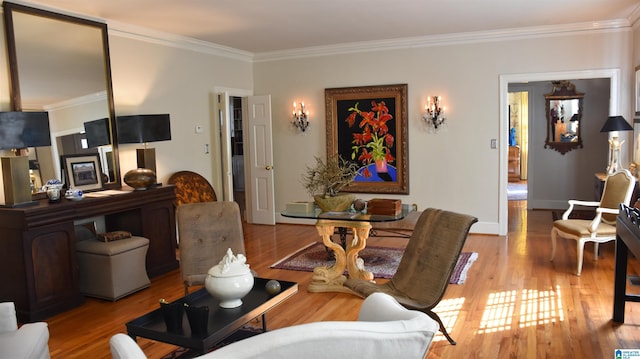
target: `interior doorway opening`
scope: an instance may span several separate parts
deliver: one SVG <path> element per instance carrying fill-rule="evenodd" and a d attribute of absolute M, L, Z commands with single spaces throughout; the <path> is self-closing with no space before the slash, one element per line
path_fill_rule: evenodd
<path fill-rule="evenodd" d="M 244 164 L 244 145 L 243 134 L 242 111 L 242 97 L 230 96 L 228 105 L 230 122 L 230 135 L 232 166 L 233 200 L 238 203 L 242 215 L 244 220 L 245 209 L 246 205 L 245 200 L 245 187 Z"/>
<path fill-rule="evenodd" d="M 528 153 L 529 131 L 529 91 L 508 92 L 509 105 L 508 144 L 508 185 L 507 192 L 509 200 L 526 200 L 528 192 Z"/>

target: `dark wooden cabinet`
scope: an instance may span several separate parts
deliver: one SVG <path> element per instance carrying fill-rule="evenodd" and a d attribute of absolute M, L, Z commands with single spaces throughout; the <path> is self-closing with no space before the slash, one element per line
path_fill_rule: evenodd
<path fill-rule="evenodd" d="M 78 286 L 78 269 L 75 246 L 74 221 L 95 216 L 104 216 L 107 230 L 126 230 L 135 235 L 144 236 L 150 240 L 146 264 L 148 275 L 154 277 L 179 267 L 175 254 L 176 244 L 176 235 L 174 201 L 175 195 L 173 186 L 165 186 L 142 191 L 122 190 L 115 194 L 75 201 L 63 200 L 59 203 L 51 203 L 42 199 L 37 205 L 19 208 L 0 208 L 0 297 L 0 301 L 15 301 L 19 320 L 23 322 L 40 320 L 82 304 L 83 299 Z"/>

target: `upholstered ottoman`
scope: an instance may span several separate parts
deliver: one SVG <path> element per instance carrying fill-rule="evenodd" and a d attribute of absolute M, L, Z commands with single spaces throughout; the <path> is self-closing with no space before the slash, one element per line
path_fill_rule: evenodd
<path fill-rule="evenodd" d="M 107 242 L 98 240 L 95 234 L 80 226 L 76 226 L 76 234 L 77 238 L 76 247 L 79 269 L 80 292 L 85 295 L 114 301 L 147 287 L 151 284 L 146 271 L 146 258 L 149 242 L 147 238 L 136 236 Z"/>

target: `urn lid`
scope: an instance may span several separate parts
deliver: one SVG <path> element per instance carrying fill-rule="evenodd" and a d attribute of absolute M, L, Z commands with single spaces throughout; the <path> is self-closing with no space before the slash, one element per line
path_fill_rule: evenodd
<path fill-rule="evenodd" d="M 229 277 L 243 275 L 251 272 L 248 264 L 246 264 L 246 257 L 242 254 L 234 255 L 230 247 L 226 254 L 218 264 L 209 269 L 208 275 L 215 277 Z"/>

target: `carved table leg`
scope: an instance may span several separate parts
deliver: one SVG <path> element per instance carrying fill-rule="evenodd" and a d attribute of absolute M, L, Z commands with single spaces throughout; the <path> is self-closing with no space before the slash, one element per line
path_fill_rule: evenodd
<path fill-rule="evenodd" d="M 324 245 L 328 248 L 333 251 L 335 258 L 335 264 L 332 266 L 320 266 L 315 268 L 313 273 L 312 280 L 308 288 L 308 292 L 340 292 L 353 293 L 351 290 L 343 286 L 345 279 L 344 272 L 346 268 L 350 276 L 354 278 L 358 278 L 368 280 L 373 280 L 373 274 L 365 270 L 363 260 L 358 257 L 358 253 L 365 248 L 369 230 L 371 227 L 368 222 L 356 222 L 329 220 L 319 220 L 316 224 L 317 230 L 323 240 Z M 343 249 L 342 246 L 332 241 L 331 237 L 336 227 L 348 227 L 352 228 L 354 232 L 354 236 L 353 240 L 347 243 L 347 250 Z"/>
<path fill-rule="evenodd" d="M 371 227 L 369 223 L 365 222 L 354 222 L 360 224 L 356 227 L 353 227 L 354 239 L 348 243 L 346 256 L 347 258 L 347 267 L 350 278 L 360 279 L 369 281 L 373 281 L 373 274 L 365 269 L 363 260 L 358 256 L 359 252 L 366 247 L 366 242 Z"/>
<path fill-rule="evenodd" d="M 331 237 L 334 232 L 335 226 L 331 221 L 318 221 L 316 228 L 323 241 L 324 245 L 331 250 L 332 250 L 335 258 L 335 264 L 332 266 L 320 266 L 315 268 L 313 273 L 312 280 L 308 288 L 308 292 L 327 292 L 344 291 L 343 283 L 347 278 L 343 275 L 346 265 L 346 257 L 344 249 L 338 244 L 332 241 Z"/>

